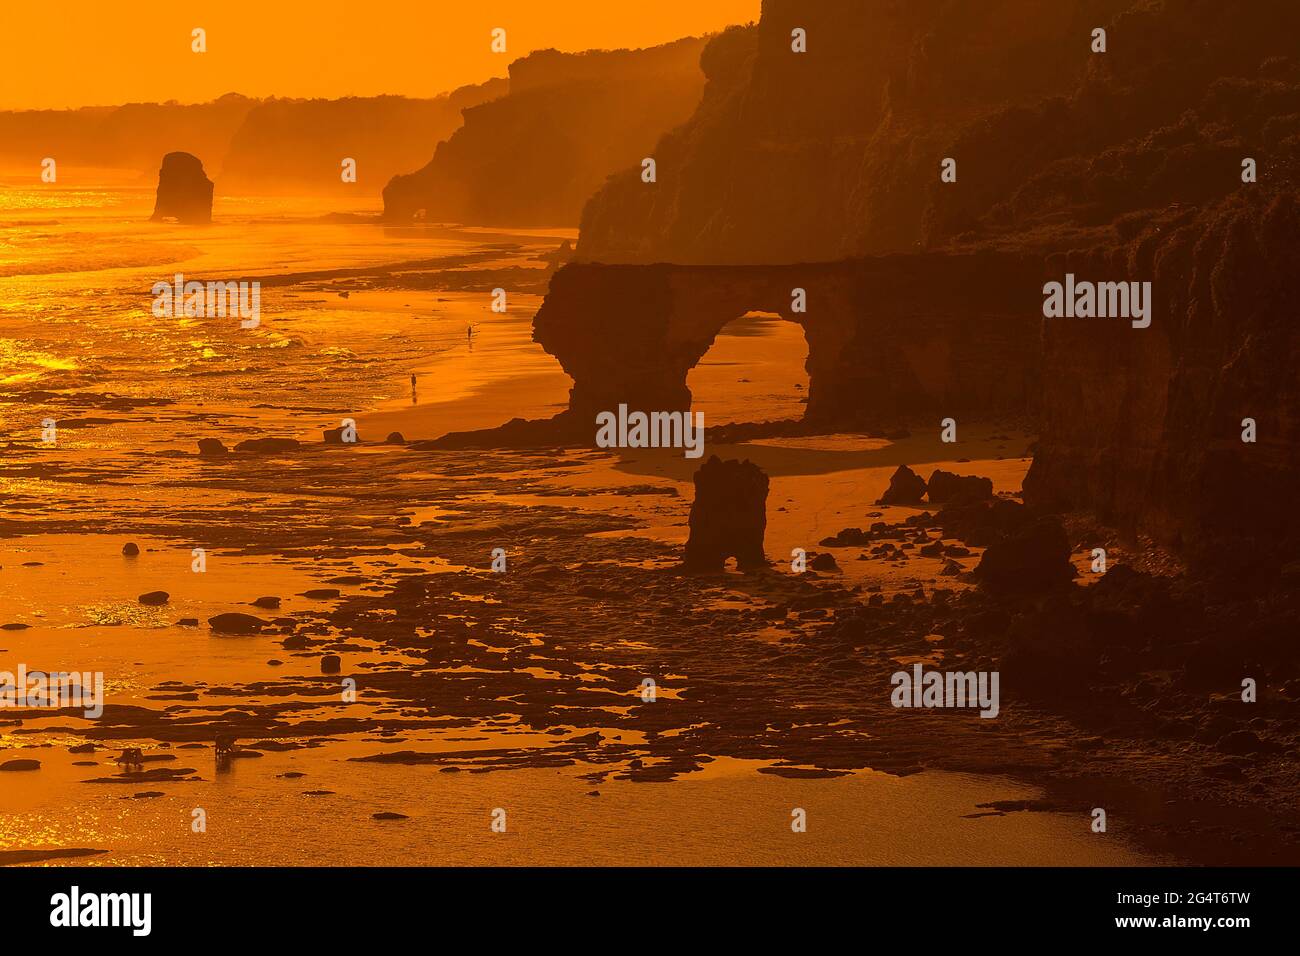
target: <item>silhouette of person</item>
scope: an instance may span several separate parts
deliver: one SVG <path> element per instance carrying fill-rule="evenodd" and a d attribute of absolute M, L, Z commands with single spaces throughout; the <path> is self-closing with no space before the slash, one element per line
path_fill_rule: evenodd
<path fill-rule="evenodd" d="M 474 328 L 472 324 L 467 326 L 467 340 L 469 348 L 472 352 L 472 347 L 474 332 Z"/>
<path fill-rule="evenodd" d="M 417 378 L 415 373 L 412 373 L 410 378 L 411 398 L 413 404 L 417 403 Z"/>

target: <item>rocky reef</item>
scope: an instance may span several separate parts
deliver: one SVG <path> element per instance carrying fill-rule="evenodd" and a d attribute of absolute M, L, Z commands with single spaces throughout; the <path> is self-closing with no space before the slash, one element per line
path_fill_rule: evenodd
<path fill-rule="evenodd" d="M 158 221 L 171 218 L 185 224 L 203 224 L 211 222 L 214 184 L 205 175 L 202 162 L 194 155 L 183 152 L 170 152 L 164 156 L 159 175 L 155 207 L 151 220 Z"/>
<path fill-rule="evenodd" d="M 392 221 L 422 220 L 510 226 L 575 226 L 584 203 L 610 173 L 653 155 L 656 142 L 664 132 L 689 118 L 699 101 L 704 80 L 698 64 L 704 40 L 689 38 L 650 49 L 564 53 L 553 50 L 537 51 L 510 64 L 509 94 L 464 111 L 464 126 L 439 146 L 430 161 L 416 172 L 395 177 L 384 190 L 385 218 Z"/>

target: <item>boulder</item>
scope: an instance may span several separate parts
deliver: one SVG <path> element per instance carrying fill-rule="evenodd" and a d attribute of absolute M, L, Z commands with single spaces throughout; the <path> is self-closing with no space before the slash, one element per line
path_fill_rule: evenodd
<path fill-rule="evenodd" d="M 328 444 L 346 444 L 361 443 L 361 437 L 353 431 L 353 442 L 346 442 L 343 437 L 345 430 L 343 426 L 327 429 L 323 431 L 323 441 Z"/>
<path fill-rule="evenodd" d="M 401 432 L 395 431 L 386 436 L 385 444 L 396 444 L 401 445 L 406 444 L 406 440 Z"/>
<path fill-rule="evenodd" d="M 974 476 L 963 476 L 941 470 L 935 470 L 928 481 L 928 498 L 931 503 L 941 504 L 951 502 L 988 500 L 993 497 L 993 487 L 992 480 L 986 477 Z"/>
<path fill-rule="evenodd" d="M 763 546 L 766 524 L 766 502 L 770 479 L 751 461 L 722 460 L 714 455 L 694 474 L 695 496 L 689 515 L 689 537 L 685 551 L 685 565 L 691 571 L 718 571 L 723 569 L 727 558 L 734 556 L 741 571 L 767 567 Z"/>
<path fill-rule="evenodd" d="M 211 438 L 205 438 L 198 441 L 199 455 L 203 457 L 221 457 L 228 454 L 228 450 L 224 444 L 219 439 Z"/>
<path fill-rule="evenodd" d="M 242 635 L 259 633 L 269 623 L 258 617 L 238 612 L 228 612 L 209 618 L 208 623 L 212 630 L 221 633 Z"/>
<path fill-rule="evenodd" d="M 203 224 L 211 222 L 211 217 L 214 185 L 205 174 L 202 162 L 194 155 L 184 152 L 171 152 L 164 156 L 160 172 L 152 221 L 160 221 L 166 218 L 174 218 L 182 223 Z"/>
<path fill-rule="evenodd" d="M 40 769 L 41 764 L 39 760 L 26 758 L 21 758 L 17 759 L 13 759 L 0 763 L 0 771 L 7 772 L 32 771 Z"/>
<path fill-rule="evenodd" d="M 1073 580 L 1075 570 L 1069 559 L 1071 551 L 1068 538 L 1058 518 L 1046 516 L 1036 519 L 1019 530 L 990 544 L 973 573 L 982 586 L 991 593 L 1002 595 L 1038 595 L 1068 586 Z"/>
<path fill-rule="evenodd" d="M 162 591 L 152 591 L 139 595 L 138 602 L 145 605 L 154 606 L 159 606 L 167 604 L 169 600 L 169 596 L 168 592 Z"/>
<path fill-rule="evenodd" d="M 320 665 L 322 674 L 335 674 L 341 672 L 341 656 L 331 654 L 320 657 Z"/>
<path fill-rule="evenodd" d="M 139 556 L 139 547 L 133 542 L 127 542 L 122 548 L 121 552 L 124 556 L 131 557 Z"/>
<path fill-rule="evenodd" d="M 919 504 L 927 489 L 926 482 L 906 465 L 900 465 L 891 477 L 890 484 L 886 491 L 876 503 L 883 505 L 908 504 Z"/>

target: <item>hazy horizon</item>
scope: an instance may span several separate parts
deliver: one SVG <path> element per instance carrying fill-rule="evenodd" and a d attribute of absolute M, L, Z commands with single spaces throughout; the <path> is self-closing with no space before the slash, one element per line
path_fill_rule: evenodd
<path fill-rule="evenodd" d="M 679 0 L 663 0 L 649 19 L 634 8 L 594 16 L 580 4 L 565 2 L 544 6 L 513 0 L 473 9 L 440 7 L 403 0 L 379 0 L 366 6 L 366 19 L 353 18 L 354 7 L 345 0 L 322 0 L 314 17 L 245 0 L 195 4 L 180 11 L 159 0 L 141 0 L 128 17 L 85 0 L 69 0 L 66 17 L 52 18 L 46 8 L 9 6 L 0 13 L 0 56 L 10 67 L 0 97 L 0 110 L 50 110 L 117 106 L 129 103 L 205 103 L 232 92 L 232 76 L 240 94 L 251 98 L 436 97 L 460 87 L 506 76 L 509 63 L 534 51 L 551 48 L 566 52 L 653 46 L 758 19 L 760 0 L 717 0 L 704 6 Z M 202 54 L 191 51 L 191 30 L 205 29 L 207 50 Z M 506 52 L 492 52 L 492 29 L 506 29 Z M 347 20 L 347 30 L 338 30 L 339 19 Z"/>

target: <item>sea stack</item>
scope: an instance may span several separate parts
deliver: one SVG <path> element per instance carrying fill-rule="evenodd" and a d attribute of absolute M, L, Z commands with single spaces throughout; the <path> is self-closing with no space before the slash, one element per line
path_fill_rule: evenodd
<path fill-rule="evenodd" d="M 160 169 L 155 208 L 150 221 L 161 221 L 166 218 L 173 218 L 182 223 L 193 224 L 211 223 L 214 183 L 206 177 L 201 160 L 187 152 L 172 152 L 165 155 Z"/>
<path fill-rule="evenodd" d="M 735 556 L 739 570 L 746 571 L 767 567 L 763 546 L 766 523 L 766 500 L 770 481 L 759 467 L 749 461 L 722 460 L 712 455 L 694 475 L 695 497 L 689 516 L 690 533 L 685 552 L 685 565 L 689 570 L 707 572 L 723 570 L 727 558 Z"/>

